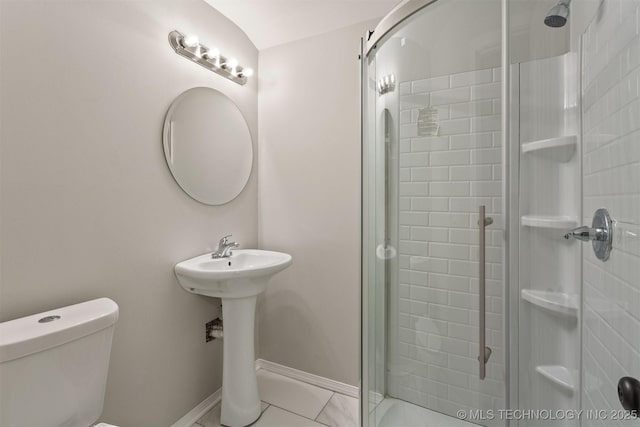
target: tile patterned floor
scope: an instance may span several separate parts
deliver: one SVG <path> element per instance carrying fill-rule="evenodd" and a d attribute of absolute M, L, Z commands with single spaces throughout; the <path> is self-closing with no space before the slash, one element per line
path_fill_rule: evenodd
<path fill-rule="evenodd" d="M 251 427 L 358 427 L 358 399 L 337 393 L 315 386 L 264 370 L 258 370 L 257 375 L 259 393 L 262 400 L 262 415 Z M 196 422 L 192 427 L 221 427 L 220 420 L 220 403 Z"/>

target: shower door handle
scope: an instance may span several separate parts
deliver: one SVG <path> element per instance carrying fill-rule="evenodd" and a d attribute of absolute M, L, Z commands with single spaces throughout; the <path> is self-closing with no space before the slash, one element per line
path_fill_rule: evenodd
<path fill-rule="evenodd" d="M 479 205 L 479 218 L 478 222 L 479 228 L 479 351 L 478 355 L 479 369 L 479 377 L 482 381 L 486 375 L 486 366 L 492 351 L 486 344 L 485 316 L 486 308 L 486 280 L 485 249 L 486 245 L 485 232 L 485 228 L 493 223 L 493 218 L 485 216 L 485 205 Z"/>

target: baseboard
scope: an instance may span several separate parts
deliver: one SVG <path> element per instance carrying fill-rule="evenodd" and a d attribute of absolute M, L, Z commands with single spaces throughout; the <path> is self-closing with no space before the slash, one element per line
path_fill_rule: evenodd
<path fill-rule="evenodd" d="M 257 359 L 255 363 L 256 369 L 262 369 L 304 382 L 339 393 L 350 396 L 355 398 L 359 398 L 359 388 L 357 387 L 302 371 L 262 359 Z M 171 427 L 190 427 L 195 423 L 212 408 L 221 401 L 222 389 L 221 387 L 172 425 Z"/>
<path fill-rule="evenodd" d="M 213 407 L 220 402 L 222 393 L 222 388 L 220 388 L 212 394 L 194 408 L 181 418 L 174 423 L 171 427 L 191 427 L 195 423 Z"/>
<path fill-rule="evenodd" d="M 342 394 L 350 396 L 355 398 L 359 398 L 359 388 L 357 387 L 302 371 L 262 359 L 256 359 L 256 369 L 262 369 L 304 382 Z"/>

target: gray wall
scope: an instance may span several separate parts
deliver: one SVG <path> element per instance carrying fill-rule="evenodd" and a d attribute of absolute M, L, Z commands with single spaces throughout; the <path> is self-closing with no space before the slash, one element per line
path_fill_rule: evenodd
<path fill-rule="evenodd" d="M 258 52 L 241 30 L 201 0 L 91 1 L 0 1 L 0 114 L 1 120 L 0 227 L 0 321 L 104 296 L 114 299 L 122 309 L 115 333 L 103 420 L 123 426 L 159 426 L 171 424 L 221 386 L 222 342 L 204 343 L 204 323 L 218 315 L 219 301 L 189 294 L 180 288 L 173 274 L 174 263 L 212 249 L 221 235 L 232 233 L 245 248 L 257 246 L 257 168 L 242 195 L 226 206 L 212 207 L 199 204 L 182 192 L 169 173 L 162 150 L 161 135 L 164 114 L 174 98 L 189 87 L 206 86 L 223 91 L 237 103 L 250 124 L 257 159 L 257 79 L 242 88 L 176 55 L 167 43 L 167 33 L 174 29 L 198 34 L 202 42 L 237 57 L 242 64 L 257 69 Z"/>
<path fill-rule="evenodd" d="M 293 254 L 293 266 L 275 277 L 259 301 L 257 317 L 258 321 L 259 357 L 291 367 L 353 385 L 358 385 L 360 255 L 360 133 L 359 108 L 359 38 L 376 23 L 368 21 L 345 29 L 260 51 L 260 247 L 285 251 Z"/>

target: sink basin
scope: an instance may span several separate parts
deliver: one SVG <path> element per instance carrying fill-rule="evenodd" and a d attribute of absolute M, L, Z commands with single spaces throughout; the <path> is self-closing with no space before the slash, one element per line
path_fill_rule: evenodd
<path fill-rule="evenodd" d="M 240 250 L 233 250 L 233 255 L 227 258 L 212 259 L 211 254 L 201 255 L 179 263 L 175 267 L 175 272 L 182 287 L 189 292 L 213 297 L 226 298 L 242 298 L 257 295 L 265 290 L 268 279 L 280 271 L 288 267 L 292 262 L 292 256 L 285 253 L 263 250 L 244 249 Z"/>
<path fill-rule="evenodd" d="M 180 285 L 188 292 L 222 299 L 224 332 L 223 351 L 223 374 L 221 416 L 221 424 L 230 427 L 243 427 L 252 424 L 261 416 L 261 406 L 255 372 L 254 332 L 255 310 L 257 295 L 264 291 L 270 278 L 293 263 L 291 255 L 285 253 L 263 250 L 243 249 L 234 251 L 230 257 L 213 259 L 210 253 L 198 256 L 176 264 L 174 269 Z"/>

